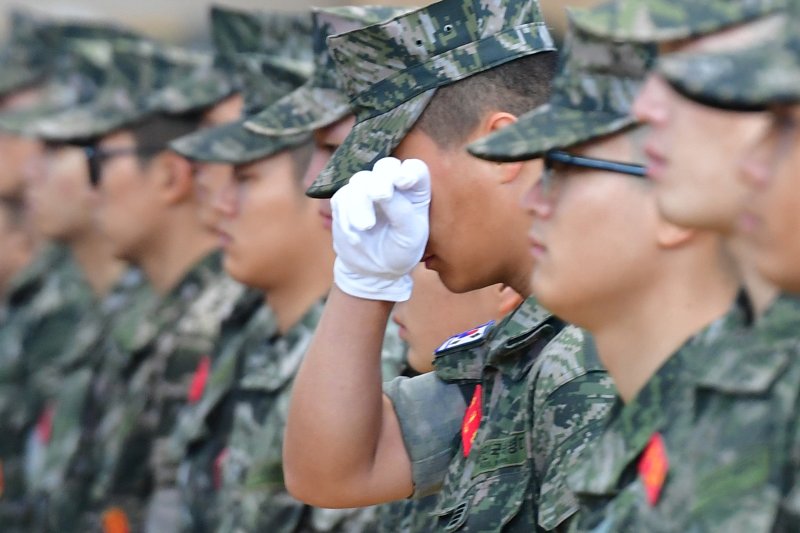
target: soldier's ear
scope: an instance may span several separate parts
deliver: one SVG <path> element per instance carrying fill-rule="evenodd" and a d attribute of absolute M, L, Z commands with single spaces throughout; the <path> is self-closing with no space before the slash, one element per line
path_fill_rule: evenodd
<path fill-rule="evenodd" d="M 168 203 L 173 204 L 182 203 L 193 196 L 193 171 L 191 163 L 183 157 L 171 151 L 167 151 L 158 157 L 163 157 L 164 172 L 163 176 L 162 189 L 165 198 Z"/>
<path fill-rule="evenodd" d="M 500 291 L 500 295 L 498 313 L 497 319 L 501 319 L 510 313 L 522 303 L 523 299 L 515 290 L 508 286 L 503 286 Z"/>
<path fill-rule="evenodd" d="M 486 113 L 480 124 L 468 139 L 467 144 L 489 135 L 514 123 L 517 121 L 517 117 L 511 113 L 503 111 L 494 111 Z M 503 163 L 485 162 L 494 167 L 493 174 L 497 176 L 501 183 L 508 183 L 513 181 L 520 175 L 524 162 Z"/>

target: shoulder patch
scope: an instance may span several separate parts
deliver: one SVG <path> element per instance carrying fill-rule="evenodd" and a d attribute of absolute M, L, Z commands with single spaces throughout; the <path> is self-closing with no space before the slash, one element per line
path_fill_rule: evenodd
<path fill-rule="evenodd" d="M 454 336 L 445 341 L 440 347 L 436 349 L 434 353 L 438 354 L 444 351 L 457 347 L 465 346 L 479 341 L 486 337 L 492 326 L 495 324 L 494 319 L 492 321 Z"/>

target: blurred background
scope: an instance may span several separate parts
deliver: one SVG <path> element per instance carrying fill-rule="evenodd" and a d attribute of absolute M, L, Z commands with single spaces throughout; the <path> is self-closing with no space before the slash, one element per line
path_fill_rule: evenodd
<path fill-rule="evenodd" d="M 214 2 L 199 0 L 134 0 L 126 2 L 107 0 L 39 0 L 27 3 L 16 1 L 0 0 L 0 10 L 4 13 L 15 7 L 22 7 L 33 12 L 48 15 L 98 18 L 116 20 L 149 35 L 174 43 L 196 43 L 206 41 L 207 29 L 207 8 L 213 3 L 227 6 L 254 9 L 290 11 L 301 10 L 312 6 L 349 5 L 360 3 L 373 4 L 419 6 L 432 3 L 426 0 L 419 4 L 409 0 L 374 0 L 370 1 L 356 0 L 350 1 L 334 0 L 221 0 Z M 559 34 L 564 25 L 564 8 L 571 6 L 587 6 L 596 4 L 601 0 L 540 0 L 548 22 Z M 7 30 L 7 17 L 2 17 L 0 33 L 3 37 Z"/>

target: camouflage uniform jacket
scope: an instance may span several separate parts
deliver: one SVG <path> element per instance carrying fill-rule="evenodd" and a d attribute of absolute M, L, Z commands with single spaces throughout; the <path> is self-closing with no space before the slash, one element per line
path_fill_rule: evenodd
<path fill-rule="evenodd" d="M 0 329 L 0 427 L 3 437 L 0 447 L 0 473 L 3 481 L 0 487 L 0 526 L 9 531 L 18 520 L 26 521 L 30 518 L 28 505 L 21 500 L 24 489 L 22 461 L 26 437 L 33 426 L 45 402 L 55 391 L 43 377 L 51 375 L 50 370 L 62 353 L 65 342 L 72 337 L 75 327 L 92 303 L 91 291 L 80 275 L 78 268 L 65 248 L 53 244 L 44 250 L 31 266 L 14 279 L 7 295 L 6 315 Z"/>
<path fill-rule="evenodd" d="M 615 397 L 615 390 L 597 358 L 590 339 L 580 329 L 566 325 L 539 306 L 531 297 L 496 327 L 478 328 L 449 340 L 436 352 L 435 364 L 436 379 L 450 387 L 458 387 L 471 406 L 465 412 L 462 407 L 458 427 L 450 436 L 450 457 L 434 513 L 438 518 L 438 531 L 526 531 L 556 529 L 577 510 L 577 502 L 566 486 L 564 473 L 575 454 L 588 445 L 601 425 Z M 426 423 L 419 423 L 421 414 L 418 404 L 409 409 L 403 397 L 389 388 L 387 392 L 395 405 L 410 458 L 417 457 Z M 407 396 L 426 398 L 412 388 Z M 417 486 L 418 493 L 431 489 Z"/>
<path fill-rule="evenodd" d="M 800 301 L 782 296 L 754 326 L 747 326 L 738 308 L 691 340 L 663 366 L 629 405 L 617 405 L 603 436 L 571 475 L 570 484 L 579 496 L 581 506 L 573 531 L 800 531 L 800 480 L 798 476 L 800 437 L 797 423 L 800 401 L 800 346 L 796 340 L 800 319 Z"/>
<path fill-rule="evenodd" d="M 142 300 L 152 297 L 140 271 L 130 268 L 95 308 L 85 314 L 77 328 L 72 342 L 58 361 L 52 377 L 59 382 L 58 392 L 40 415 L 40 422 L 29 440 L 27 454 L 28 474 L 27 489 L 35 502 L 36 530 L 66 532 L 77 525 L 77 518 L 85 505 L 91 474 L 87 451 L 92 447 L 93 423 L 105 403 L 92 397 L 92 383 L 105 363 L 104 339 L 112 330 L 117 319 Z"/>
<path fill-rule="evenodd" d="M 181 499 L 181 529 L 194 532 L 214 531 L 218 524 L 216 513 L 216 500 L 221 480 L 217 459 L 225 448 L 231 429 L 231 418 L 234 402 L 233 394 L 243 358 L 249 353 L 256 353 L 266 340 L 276 335 L 277 325 L 273 313 L 264 303 L 264 294 L 256 291 L 246 291 L 237 303 L 232 314 L 222 324 L 220 337 L 212 355 L 211 367 L 208 378 L 204 384 L 191 390 L 188 405 L 182 410 L 170 441 L 170 451 L 181 463 L 178 476 Z"/>
<path fill-rule="evenodd" d="M 230 437 L 226 448 L 220 457 L 222 481 L 219 515 L 221 522 L 217 531 L 225 533 L 267 531 L 271 533 L 327 531 L 370 531 L 367 525 L 360 525 L 367 511 L 351 510 L 326 510 L 311 508 L 292 498 L 284 486 L 282 466 L 282 447 L 292 382 L 310 342 L 325 304 L 321 301 L 316 304 L 285 334 L 266 339 L 259 349 L 245 354 L 234 394 L 236 398 Z"/>
<path fill-rule="evenodd" d="M 195 264 L 166 296 L 154 300 L 152 307 L 141 315 L 142 319 L 124 340 L 123 352 L 111 358 L 121 364 L 119 380 L 116 384 L 119 392 L 106 408 L 96 433 L 96 478 L 91 492 L 95 510 L 121 508 L 134 530 L 139 530 L 145 501 L 161 488 L 175 488 L 177 466 L 168 452 L 168 443 L 178 412 L 187 401 L 187 395 L 200 361 L 212 352 L 223 318 L 229 315 L 243 288 L 226 276 L 222 268 L 220 252 L 214 252 Z"/>

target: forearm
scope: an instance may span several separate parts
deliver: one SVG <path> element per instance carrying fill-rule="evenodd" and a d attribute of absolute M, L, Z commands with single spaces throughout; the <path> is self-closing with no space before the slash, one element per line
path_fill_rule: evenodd
<path fill-rule="evenodd" d="M 294 384 L 284 443 L 284 467 L 287 486 L 295 496 L 312 504 L 325 507 L 353 507 L 405 497 L 411 492 L 410 463 L 402 443 L 398 424 L 390 402 L 383 398 L 380 355 L 383 337 L 392 306 L 390 302 L 366 300 L 349 296 L 334 286 L 327 303 L 324 313 Z"/>

